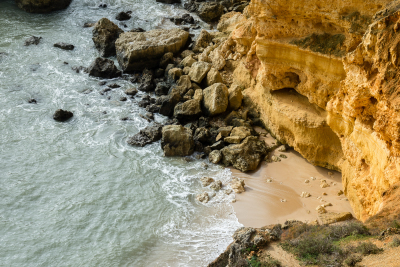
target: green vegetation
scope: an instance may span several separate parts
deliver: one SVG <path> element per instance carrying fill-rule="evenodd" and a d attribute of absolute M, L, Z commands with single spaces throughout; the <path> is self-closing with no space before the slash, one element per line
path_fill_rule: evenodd
<path fill-rule="evenodd" d="M 393 247 L 399 247 L 400 245 L 400 239 L 397 237 L 393 238 L 393 239 L 390 245 Z"/>
<path fill-rule="evenodd" d="M 358 254 L 352 254 L 348 256 L 344 261 L 344 263 L 348 266 L 355 266 L 357 263 L 362 261 L 362 256 Z"/>
<path fill-rule="evenodd" d="M 332 35 L 327 33 L 319 34 L 314 33 L 302 39 L 295 40 L 290 42 L 290 43 L 305 49 L 310 49 L 311 51 L 329 55 L 333 55 L 337 57 L 342 57 L 346 54 L 346 50 L 342 47 L 344 42 L 346 38 L 345 35 L 341 34 Z"/>
<path fill-rule="evenodd" d="M 339 245 L 343 239 L 351 240 L 368 238 L 370 234 L 367 228 L 362 223 L 349 223 L 345 224 L 328 226 L 312 226 L 303 224 L 295 225 L 281 236 L 284 241 L 282 244 L 283 249 L 296 255 L 298 259 L 307 265 L 315 264 L 322 266 L 342 266 L 343 261 L 353 262 L 358 259 L 349 257 L 356 252 L 360 252 L 361 254 L 379 252 L 379 248 L 369 242 L 360 244 L 358 247 L 353 247 L 348 245 L 344 247 Z"/>
<path fill-rule="evenodd" d="M 249 262 L 249 266 L 252 267 L 281 267 L 281 263 L 278 261 L 270 257 L 268 257 L 268 259 L 261 262 L 259 260 L 257 256 L 253 256 Z"/>
<path fill-rule="evenodd" d="M 355 248 L 355 251 L 363 255 L 378 254 L 378 253 L 383 251 L 383 249 L 378 248 L 376 245 L 370 242 L 364 242 L 360 244 L 360 245 Z"/>

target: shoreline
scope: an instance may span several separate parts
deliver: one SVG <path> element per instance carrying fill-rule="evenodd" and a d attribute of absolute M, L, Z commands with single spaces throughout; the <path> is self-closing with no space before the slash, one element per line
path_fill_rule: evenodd
<path fill-rule="evenodd" d="M 292 149 L 280 153 L 276 150 L 270 153 L 270 156 L 284 154 L 288 158 L 282 158 L 280 162 L 267 163 L 266 160 L 262 162 L 257 170 L 252 172 L 243 173 L 231 167 L 232 177 L 237 177 L 244 180 L 246 192 L 240 194 L 236 194 L 236 202 L 232 204 L 239 222 L 246 227 L 252 227 L 257 228 L 272 224 L 283 223 L 287 220 L 297 220 L 305 222 L 312 222 L 318 219 L 317 206 L 328 203 L 333 205 L 325 208 L 329 212 L 350 212 L 354 215 L 352 208 L 345 195 L 337 196 L 338 191 L 343 189 L 340 173 L 323 168 L 314 166 Z M 320 179 L 325 179 L 330 186 L 326 188 L 320 188 Z M 311 197 L 303 198 L 299 195 L 303 192 L 311 193 Z M 265 138 L 267 142 L 272 139 L 268 133 L 269 138 Z M 284 198 L 287 202 L 281 202 Z M 311 177 L 317 178 L 313 181 Z M 304 182 L 309 179 L 309 183 Z M 272 182 L 268 181 L 270 178 Z"/>

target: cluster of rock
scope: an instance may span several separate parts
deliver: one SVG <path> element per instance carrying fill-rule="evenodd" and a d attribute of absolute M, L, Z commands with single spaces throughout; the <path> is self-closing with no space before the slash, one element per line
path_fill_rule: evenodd
<path fill-rule="evenodd" d="M 212 193 L 204 192 L 200 194 L 197 195 L 196 198 L 199 202 L 207 203 L 214 195 L 224 187 L 223 183 L 219 180 L 214 180 L 213 178 L 207 177 L 201 177 L 200 180 L 203 187 L 208 187 L 213 190 Z M 243 180 L 235 177 L 230 181 L 230 188 L 223 190 L 224 195 L 229 195 L 233 192 L 237 193 L 241 193 L 245 191 L 245 187 L 244 189 L 245 184 Z M 235 199 L 233 199 L 232 202 L 235 202 Z"/>
<path fill-rule="evenodd" d="M 187 32 L 180 29 L 164 30 L 154 30 L 146 32 L 124 32 L 108 19 L 104 18 L 95 24 L 93 32 L 93 40 L 96 47 L 103 56 L 117 55 L 118 62 L 125 74 L 142 70 L 139 80 L 138 90 L 148 93 L 154 93 L 159 97 L 153 98 L 147 95 L 139 102 L 139 106 L 152 113 L 158 113 L 172 118 L 162 129 L 161 145 L 164 151 L 165 156 L 188 156 L 195 152 L 203 153 L 203 157 L 208 155 L 213 163 L 222 163 L 226 166 L 231 165 L 242 171 L 254 170 L 266 154 L 268 149 L 263 141 L 258 140 L 257 134 L 252 127 L 252 121 L 247 118 L 247 112 L 236 112 L 242 105 L 242 88 L 236 85 L 227 87 L 220 72 L 226 64 L 225 60 L 217 53 L 212 55 L 208 45 L 218 46 L 218 39 L 213 41 L 213 36 L 204 29 L 195 42 L 191 44 L 193 51 L 187 50 L 180 53 L 187 43 L 189 36 Z M 89 75 L 102 78 L 114 78 L 122 75 L 117 68 L 112 60 L 98 57 L 89 68 Z M 129 144 L 141 146 L 160 138 L 146 138 L 143 133 L 139 133 L 129 140 Z"/>

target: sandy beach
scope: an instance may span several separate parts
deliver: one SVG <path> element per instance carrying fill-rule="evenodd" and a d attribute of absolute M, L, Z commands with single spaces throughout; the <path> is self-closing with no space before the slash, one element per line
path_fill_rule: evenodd
<path fill-rule="evenodd" d="M 240 223 L 247 227 L 260 227 L 271 224 L 278 223 L 282 223 L 288 220 L 297 220 L 310 222 L 318 219 L 317 206 L 331 202 L 332 206 L 326 207 L 327 212 L 352 212 L 352 208 L 344 195 L 338 196 L 338 192 L 342 190 L 341 173 L 314 166 L 306 161 L 300 154 L 291 149 L 285 152 L 273 151 L 270 156 L 278 156 L 282 154 L 288 158 L 281 158 L 281 162 L 276 162 L 268 163 L 263 161 L 259 168 L 255 171 L 247 173 L 243 173 L 231 167 L 233 176 L 243 179 L 246 185 L 245 187 L 246 191 L 241 194 L 236 194 L 236 201 L 233 205 Z M 320 188 L 321 179 L 325 179 L 330 186 L 326 188 Z M 311 193 L 311 197 L 303 198 L 299 195 L 303 192 Z M 270 136 L 264 139 L 268 143 L 275 141 Z M 309 179 L 309 183 L 304 182 Z M 314 181 L 311 177 L 315 177 Z"/>

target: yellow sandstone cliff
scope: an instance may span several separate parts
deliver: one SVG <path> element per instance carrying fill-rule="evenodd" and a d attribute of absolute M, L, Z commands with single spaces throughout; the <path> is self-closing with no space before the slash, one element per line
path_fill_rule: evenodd
<path fill-rule="evenodd" d="M 313 164 L 342 172 L 344 189 L 358 218 L 364 220 L 383 209 L 383 197 L 386 191 L 400 181 L 400 80 L 400 1 L 376 0 L 321 0 L 317 1 L 287 0 L 252 0 L 243 14 L 233 12 L 223 15 L 217 29 L 230 34 L 227 40 L 211 53 L 223 57 L 228 61 L 239 61 L 233 76 L 233 82 L 243 88 L 247 103 L 257 108 L 265 125 L 278 140 L 291 146 Z"/>

